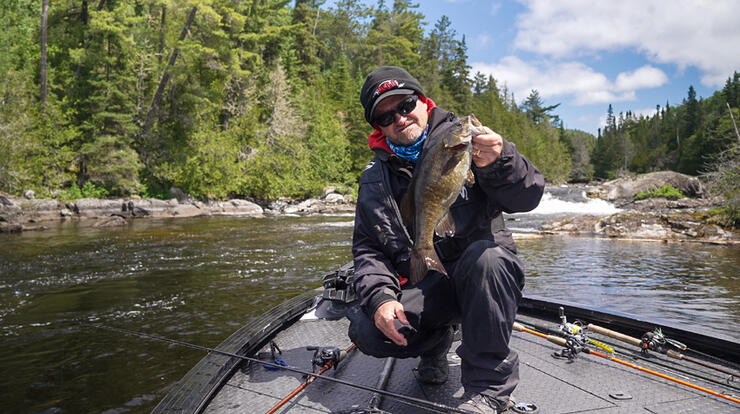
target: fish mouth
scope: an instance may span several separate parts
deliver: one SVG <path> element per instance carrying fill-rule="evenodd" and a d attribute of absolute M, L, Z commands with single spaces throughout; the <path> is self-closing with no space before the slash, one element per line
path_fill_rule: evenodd
<path fill-rule="evenodd" d="M 460 152 L 465 151 L 467 150 L 469 146 L 469 142 L 465 142 L 467 143 L 463 143 L 450 147 L 446 148 L 450 151 L 455 152 Z"/>
<path fill-rule="evenodd" d="M 449 151 L 457 152 L 464 151 L 468 150 L 472 141 L 472 135 L 464 135 L 462 136 L 458 136 L 451 142 L 445 145 L 445 149 Z"/>

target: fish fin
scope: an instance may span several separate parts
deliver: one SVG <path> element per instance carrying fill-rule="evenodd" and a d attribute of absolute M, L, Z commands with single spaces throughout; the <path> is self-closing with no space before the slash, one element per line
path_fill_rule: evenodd
<path fill-rule="evenodd" d="M 412 252 L 410 266 L 410 274 L 409 279 L 412 284 L 416 284 L 422 281 L 425 277 L 428 271 L 435 270 L 445 275 L 448 275 L 442 264 L 435 250 L 433 249 L 427 249 L 413 250 Z"/>
<path fill-rule="evenodd" d="M 442 176 L 446 175 L 452 171 L 457 166 L 460 161 L 454 157 L 449 157 L 449 158 L 443 167 L 441 171 Z"/>
<path fill-rule="evenodd" d="M 448 210 L 435 227 L 435 234 L 441 237 L 446 237 L 444 236 L 450 237 L 455 234 L 455 225 L 453 220 Z"/>
<path fill-rule="evenodd" d="M 401 201 L 400 209 L 403 222 L 407 230 L 410 234 L 412 229 L 414 228 L 415 212 L 414 192 L 415 184 L 415 180 L 412 180 L 408 188 Z"/>
<path fill-rule="evenodd" d="M 475 184 L 475 177 L 472 171 L 472 169 L 469 169 L 467 173 L 467 175 L 465 183 L 466 186 L 471 187 Z"/>

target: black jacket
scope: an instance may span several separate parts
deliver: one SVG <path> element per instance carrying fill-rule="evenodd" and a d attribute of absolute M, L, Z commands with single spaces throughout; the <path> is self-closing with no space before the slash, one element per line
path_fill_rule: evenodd
<path fill-rule="evenodd" d="M 403 226 L 399 206 L 409 184 L 414 168 L 413 164 L 383 149 L 375 148 L 376 156 L 366 167 L 360 179 L 360 185 L 356 209 L 352 248 L 355 272 L 355 289 L 360 298 L 362 307 L 371 318 L 383 302 L 400 299 L 401 287 L 398 276 L 407 277 L 412 241 L 410 230 Z M 472 167 L 476 183 L 471 187 L 464 187 L 457 199 L 450 208 L 450 213 L 455 225 L 455 236 L 440 238 L 435 235 L 435 247 L 444 265 L 457 259 L 469 244 L 476 240 L 490 239 L 516 253 L 514 242 L 510 232 L 504 228 L 501 212 L 511 213 L 529 211 L 537 206 L 544 190 L 544 177 L 523 155 L 519 154 L 514 143 L 504 140 L 502 153 L 494 163 L 484 168 Z M 430 111 L 428 141 L 436 139 L 435 132 L 456 119 L 455 114 L 436 108 Z"/>

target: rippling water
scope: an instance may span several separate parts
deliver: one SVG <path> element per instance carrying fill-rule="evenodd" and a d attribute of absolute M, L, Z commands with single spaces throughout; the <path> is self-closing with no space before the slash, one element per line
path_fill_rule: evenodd
<path fill-rule="evenodd" d="M 241 326 L 287 298 L 320 285 L 320 275 L 350 260 L 351 217 L 256 218 L 222 217 L 137 221 L 121 229 L 95 229 L 70 223 L 42 232 L 0 235 L 0 365 L 5 373 L 0 380 L 0 412 L 78 413 L 83 412 L 149 412 L 169 387 L 204 355 L 198 351 L 79 325 L 90 322 L 158 334 L 206 346 L 215 346 Z M 685 323 L 738 339 L 740 330 L 740 249 L 720 246 L 545 237 L 520 239 L 518 245 L 529 275 L 525 292 Z M 524 218 L 514 224 L 521 226 L 534 218 Z"/>

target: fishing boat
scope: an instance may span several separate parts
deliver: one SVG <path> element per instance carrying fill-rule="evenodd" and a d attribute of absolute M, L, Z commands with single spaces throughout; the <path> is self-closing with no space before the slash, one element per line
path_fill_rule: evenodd
<path fill-rule="evenodd" d="M 450 366 L 449 380 L 443 385 L 428 385 L 417 381 L 416 368 L 419 359 L 381 359 L 369 356 L 354 348 L 347 334 L 349 322 L 344 314 L 355 299 L 351 287 L 352 265 L 348 264 L 323 277 L 323 287 L 288 300 L 240 329 L 214 349 L 194 346 L 208 352 L 164 397 L 152 412 L 227 413 L 393 413 L 462 412 L 456 408 L 463 391 L 460 384 L 460 361 L 454 351 L 459 342 L 459 336 L 447 356 Z M 541 297 L 525 296 L 521 302 L 510 344 L 520 357 L 520 383 L 514 393 L 517 403 L 510 411 L 519 413 L 740 413 L 740 343 L 730 338 L 683 328 L 675 324 Z"/>

